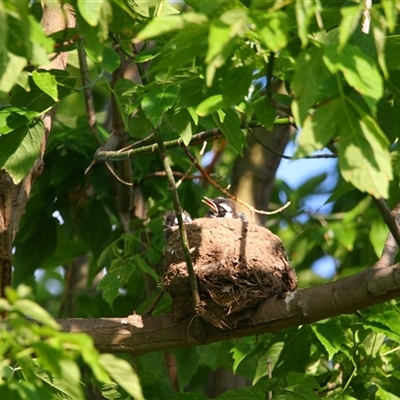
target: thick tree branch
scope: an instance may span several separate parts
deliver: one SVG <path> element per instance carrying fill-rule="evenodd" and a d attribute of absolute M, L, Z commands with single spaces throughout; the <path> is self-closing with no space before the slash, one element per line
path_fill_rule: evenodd
<path fill-rule="evenodd" d="M 355 275 L 322 285 L 299 290 L 290 294 L 287 298 L 281 299 L 276 297 L 268 299 L 259 309 L 254 311 L 253 316 L 246 326 L 242 326 L 232 330 L 223 330 L 207 325 L 201 342 L 195 338 L 191 325 L 187 320 L 181 321 L 175 321 L 173 316 L 167 315 L 152 317 L 147 315 L 143 316 L 134 314 L 126 318 L 74 319 L 58 319 L 63 331 L 84 332 L 92 336 L 96 346 L 100 351 L 113 353 L 122 352 L 133 353 L 137 355 L 158 351 L 188 346 L 207 344 L 224 340 L 270 332 L 275 333 L 287 328 L 311 323 L 341 314 L 352 313 L 358 310 L 393 299 L 400 296 L 400 263 L 390 266 L 384 266 L 376 265 Z"/>
<path fill-rule="evenodd" d="M 105 151 L 101 150 L 96 152 L 95 159 L 97 161 L 119 161 L 154 153 L 154 152 L 158 151 L 158 143 L 152 143 L 152 144 L 124 151 Z M 219 129 L 216 128 L 211 130 L 206 131 L 193 135 L 188 147 L 203 143 L 205 141 L 212 141 L 224 135 Z M 181 138 L 164 142 L 165 150 L 181 147 L 186 147 L 186 146 Z M 288 118 L 277 118 L 274 123 L 275 126 L 288 125 L 292 125 L 292 121 Z M 262 126 L 259 122 L 251 122 L 242 128 L 249 127 Z"/>

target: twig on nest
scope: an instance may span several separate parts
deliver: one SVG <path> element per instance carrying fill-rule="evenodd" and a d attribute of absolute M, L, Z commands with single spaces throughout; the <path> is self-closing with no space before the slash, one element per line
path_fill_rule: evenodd
<path fill-rule="evenodd" d="M 169 183 L 170 189 L 172 193 L 172 197 L 178 223 L 182 247 L 188 272 L 195 313 L 200 313 L 201 309 L 201 305 L 199 291 L 193 265 L 189 248 L 189 244 L 186 231 L 182 217 L 182 210 L 180 203 L 176 185 L 173 175 L 172 170 L 167 157 L 163 141 L 157 129 L 155 131 L 155 136 L 158 143 L 158 149 Z M 201 329 L 201 319 L 196 319 L 196 328 Z"/>
<path fill-rule="evenodd" d="M 215 187 L 223 193 L 228 197 L 242 205 L 246 207 L 250 212 L 252 217 L 252 221 L 254 224 L 254 213 L 266 215 L 271 215 L 276 214 L 282 211 L 288 207 L 292 203 L 289 201 L 284 205 L 278 209 L 273 211 L 266 211 L 255 209 L 254 207 L 238 198 L 230 193 L 211 178 L 207 173 L 199 164 L 196 160 L 191 154 L 185 146 L 183 149 L 186 154 L 206 180 Z"/>

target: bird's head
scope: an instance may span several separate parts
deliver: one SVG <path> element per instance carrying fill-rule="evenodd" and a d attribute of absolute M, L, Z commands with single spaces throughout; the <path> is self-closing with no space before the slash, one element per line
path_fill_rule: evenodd
<path fill-rule="evenodd" d="M 214 199 L 211 199 L 207 197 L 202 198 L 202 202 L 206 204 L 211 210 L 207 212 L 206 217 L 223 218 L 237 218 L 235 202 L 230 199 L 227 199 L 222 197 L 218 197 Z"/>

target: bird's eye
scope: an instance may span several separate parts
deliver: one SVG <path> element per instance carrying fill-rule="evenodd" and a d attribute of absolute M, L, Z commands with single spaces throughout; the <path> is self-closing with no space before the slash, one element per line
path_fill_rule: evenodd
<path fill-rule="evenodd" d="M 219 205 L 219 209 L 224 213 L 230 213 L 232 212 L 232 208 L 226 204 L 223 203 Z"/>

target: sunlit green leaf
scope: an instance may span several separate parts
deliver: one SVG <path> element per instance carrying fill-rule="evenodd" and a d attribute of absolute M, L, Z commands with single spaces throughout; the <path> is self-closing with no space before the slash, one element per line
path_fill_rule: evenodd
<path fill-rule="evenodd" d="M 339 26 L 339 31 L 340 49 L 345 48 L 350 37 L 353 33 L 356 28 L 360 26 L 360 20 L 363 12 L 364 4 L 360 2 L 358 4 L 350 2 L 340 9 L 342 15 L 342 19 Z"/>
<path fill-rule="evenodd" d="M 221 16 L 219 20 L 213 20 L 210 26 L 210 31 L 208 39 L 208 52 L 205 60 L 208 65 L 206 75 L 206 80 L 207 86 L 211 86 L 216 70 L 221 67 L 232 53 L 237 43 L 235 38 L 243 37 L 247 23 L 247 16 L 244 10 L 230 10 Z"/>
<path fill-rule="evenodd" d="M 218 118 L 214 118 L 214 119 L 232 147 L 239 153 L 237 154 L 243 155 L 243 147 L 247 145 L 246 139 L 244 134 L 240 126 L 240 120 L 236 112 L 231 108 L 225 110 L 226 115 L 223 121 Z"/>
<path fill-rule="evenodd" d="M 41 142 L 44 132 L 44 127 L 42 121 L 38 120 L 28 126 L 22 126 L 18 128 L 11 133 L 0 137 L 0 146 L 4 149 L 0 154 L 0 168 L 4 168 L 12 177 L 14 182 L 17 184 L 26 176 L 39 156 Z"/>
<path fill-rule="evenodd" d="M 321 83 L 328 76 L 328 71 L 322 59 L 323 51 L 321 48 L 312 48 L 309 50 L 301 53 L 301 54 L 297 60 L 295 72 L 292 83 L 292 87 L 294 98 L 292 104 L 292 110 L 297 122 L 301 125 L 308 114 L 309 110 L 315 103 Z"/>
<path fill-rule="evenodd" d="M 78 0 L 77 3 L 78 8 L 81 14 L 88 24 L 92 26 L 96 26 L 98 24 L 101 17 L 101 10 L 105 3 L 108 3 L 104 0 L 101 0 L 93 2 L 82 0 Z"/>
<path fill-rule="evenodd" d="M 54 329 L 59 329 L 59 326 L 49 313 L 44 309 L 34 302 L 28 299 L 19 299 L 13 304 L 13 308 L 21 313 L 21 314 L 26 315 L 35 320 L 41 323 Z"/>
<path fill-rule="evenodd" d="M 204 101 L 200 103 L 196 109 L 196 113 L 200 116 L 204 117 L 222 108 L 223 104 L 224 106 L 223 96 L 218 94 L 219 95 L 214 95 L 204 100 Z"/>
<path fill-rule="evenodd" d="M 359 47 L 352 45 L 347 45 L 339 54 L 334 46 L 330 46 L 326 47 L 324 58 L 325 63 L 329 70 L 334 74 L 339 70 L 343 72 L 345 78 L 349 85 L 353 87 L 361 94 L 373 113 L 376 113 L 377 104 L 383 95 L 383 80 L 377 67 L 373 61 Z"/>
<path fill-rule="evenodd" d="M 144 400 L 138 377 L 137 376 L 128 362 L 122 359 L 110 354 L 100 354 L 100 362 L 103 367 L 116 382 L 130 395 L 136 400 Z"/>
<path fill-rule="evenodd" d="M 281 49 L 286 46 L 288 40 L 287 21 L 287 16 L 284 12 L 266 13 L 260 12 L 256 11 L 258 12 L 253 12 L 250 16 L 254 23 L 256 24 L 258 37 L 261 43 L 267 47 L 271 51 L 277 52 Z"/>
<path fill-rule="evenodd" d="M 47 94 L 56 102 L 58 101 L 58 97 L 57 82 L 54 76 L 54 75 L 44 71 L 34 71 L 33 70 L 32 75 L 33 80 L 38 87 L 44 92 Z"/>
<path fill-rule="evenodd" d="M 154 127 L 157 127 L 162 117 L 163 113 L 169 109 L 174 105 L 178 98 L 180 88 L 177 86 L 165 86 L 160 88 L 154 89 L 144 96 L 141 104 L 144 112 Z"/>
<path fill-rule="evenodd" d="M 28 125 L 31 121 L 34 118 L 39 114 L 34 111 L 24 109 L 16 107 L 6 107 L 1 109 L 0 110 L 0 135 L 3 135 L 13 131 L 23 125 Z"/>
<path fill-rule="evenodd" d="M 188 12 L 183 14 L 159 17 L 152 19 L 149 24 L 147 24 L 143 30 L 138 33 L 135 40 L 139 42 L 153 38 L 167 33 L 186 28 L 191 24 L 201 25 L 207 23 L 208 19 L 205 15 L 193 12 Z"/>

